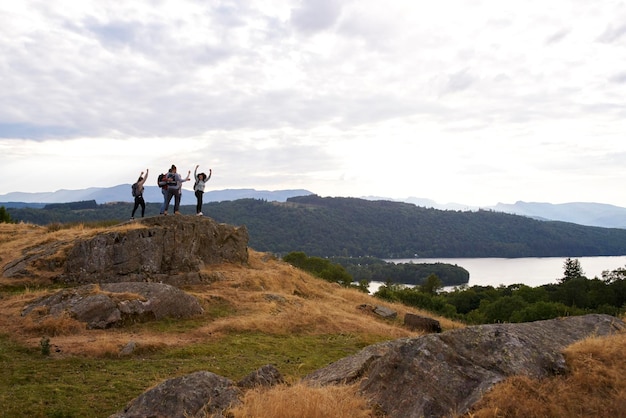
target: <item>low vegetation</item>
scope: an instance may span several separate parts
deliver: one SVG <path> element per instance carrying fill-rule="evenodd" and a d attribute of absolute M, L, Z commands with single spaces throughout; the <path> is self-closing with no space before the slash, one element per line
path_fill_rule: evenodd
<path fill-rule="evenodd" d="M 222 279 L 210 284 L 187 286 L 184 290 L 200 299 L 205 312 L 201 316 L 184 320 L 169 319 L 109 330 L 89 330 L 69 317 L 38 321 L 36 316 L 21 317 L 21 311 L 26 305 L 55 291 L 56 286 L 42 273 L 38 278 L 0 279 L 0 362 L 0 415 L 15 417 L 65 417 L 106 416 L 121 410 L 127 402 L 163 380 L 201 370 L 207 370 L 236 381 L 265 364 L 274 364 L 286 378 L 287 384 L 247 392 L 242 405 L 230 411 L 233 417 L 293 417 L 296 410 L 301 417 L 379 417 L 354 386 L 311 388 L 298 383 L 302 376 L 379 341 L 421 335 L 402 326 L 401 320 L 379 319 L 357 308 L 360 304 L 381 305 L 397 311 L 399 319 L 409 312 L 433 317 L 441 322 L 444 331 L 465 326 L 462 322 L 392 300 L 377 299 L 360 291 L 323 280 L 267 254 L 250 250 L 249 264 L 245 266 L 226 264 L 211 267 L 211 274 Z M 623 334 L 601 340 L 592 338 L 568 348 L 567 356 L 571 373 L 539 382 L 523 378 L 511 378 L 497 387 L 467 416 L 486 417 L 523 416 L 618 416 L 624 409 L 626 364 L 619 359 L 625 342 Z M 79 225 L 59 228 L 50 228 L 24 224 L 0 224 L 0 268 L 4 267 L 26 250 L 51 242 L 58 244 L 58 257 L 62 257 L 65 243 L 82 236 L 87 236 L 108 227 Z M 121 349 L 132 341 L 137 345 L 131 356 L 120 355 Z M 134 228 L 132 223 L 118 228 Z M 572 405 L 582 405 L 575 411 Z"/>
<path fill-rule="evenodd" d="M 422 285 L 410 287 L 389 282 L 385 285 L 380 287 L 375 296 L 391 302 L 397 302 L 438 313 L 451 319 L 459 320 L 469 324 L 477 324 L 507 322 L 526 322 L 560 317 L 593 313 L 609 314 L 618 317 L 624 315 L 626 308 L 626 269 L 622 268 L 604 272 L 601 278 L 588 279 L 583 273 L 579 261 L 575 259 L 567 258 L 564 264 L 564 275 L 558 283 L 532 287 L 522 284 L 495 287 L 491 286 L 463 286 L 447 292 L 439 292 L 436 286 L 428 286 L 428 280 Z"/>

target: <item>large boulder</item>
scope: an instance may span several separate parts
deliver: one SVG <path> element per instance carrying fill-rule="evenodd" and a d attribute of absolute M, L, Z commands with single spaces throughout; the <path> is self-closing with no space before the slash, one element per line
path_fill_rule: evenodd
<path fill-rule="evenodd" d="M 222 411 L 240 402 L 238 398 L 241 394 L 240 389 L 231 380 L 207 371 L 200 371 L 184 376 L 170 379 L 145 392 L 130 402 L 123 411 L 110 416 L 110 418 L 143 418 L 147 417 L 190 418 L 197 418 L 211 416 L 222 416 Z"/>
<path fill-rule="evenodd" d="M 441 327 L 440 322 L 432 318 L 418 315 L 410 313 L 406 313 L 404 319 L 404 324 L 408 327 L 413 330 L 418 330 L 426 332 L 436 332 L 438 333 L 442 331 Z"/>
<path fill-rule="evenodd" d="M 88 239 L 78 240 L 68 252 L 64 267 L 64 272 L 59 279 L 68 283 L 128 282 L 138 281 L 161 282 L 177 285 L 194 284 L 210 281 L 210 276 L 203 275 L 201 271 L 211 264 L 230 263 L 245 263 L 248 259 L 248 233 L 245 226 L 239 227 L 218 223 L 209 218 L 201 217 L 176 215 L 145 218 L 137 221 L 141 228 L 120 229 L 99 234 Z"/>
<path fill-rule="evenodd" d="M 225 410 L 240 403 L 240 398 L 245 390 L 260 387 L 268 387 L 284 383 L 284 379 L 275 366 L 268 364 L 244 377 L 240 382 L 235 383 L 229 379 L 207 371 L 200 371 L 180 377 L 169 379 L 145 392 L 133 400 L 129 402 L 123 411 L 113 415 L 109 418 L 137 418 L 150 417 L 187 418 L 222 417 Z"/>
<path fill-rule="evenodd" d="M 89 329 L 103 329 L 122 326 L 131 323 L 162 319 L 166 317 L 179 318 L 189 318 L 200 314 L 204 311 L 197 299 L 179 289 L 167 284 L 130 282 L 131 283 L 108 283 L 85 285 L 70 289 L 64 289 L 27 306 L 22 312 L 23 316 L 28 315 L 35 311 L 41 317 L 66 315 L 86 324 Z"/>
<path fill-rule="evenodd" d="M 305 377 L 304 381 L 316 386 L 331 384 L 360 382 L 360 390 L 389 417 L 438 417 L 465 413 L 484 393 L 509 376 L 525 375 L 537 378 L 566 372 L 566 364 L 562 351 L 566 346 L 590 336 L 602 336 L 626 330 L 624 322 L 612 316 L 594 314 L 567 318 L 516 324 L 496 324 L 476 326 L 413 338 L 396 340 L 367 347 L 357 354 L 340 360 Z"/>

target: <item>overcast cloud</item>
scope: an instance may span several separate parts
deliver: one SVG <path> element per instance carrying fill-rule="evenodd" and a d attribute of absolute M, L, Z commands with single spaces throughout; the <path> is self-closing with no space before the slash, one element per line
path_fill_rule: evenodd
<path fill-rule="evenodd" d="M 614 1 L 555 0 L 551 1 L 445 0 L 434 2 L 410 2 L 403 0 L 260 0 L 240 1 L 134 0 L 124 1 L 26 0 L 0 3 L 0 194 L 16 191 L 35 192 L 110 186 L 132 182 L 145 167 L 155 175 L 175 163 L 181 171 L 214 169 L 210 188 L 307 189 L 324 196 L 423 197 L 442 203 L 454 202 L 484 206 L 521 200 L 557 203 L 583 201 L 626 205 L 623 169 L 626 152 L 626 3 Z"/>

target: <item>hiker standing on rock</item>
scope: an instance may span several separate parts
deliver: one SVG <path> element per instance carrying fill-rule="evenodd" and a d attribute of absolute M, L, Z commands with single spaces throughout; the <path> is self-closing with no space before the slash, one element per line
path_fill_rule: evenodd
<path fill-rule="evenodd" d="M 158 186 L 159 186 L 163 196 L 163 201 L 162 201 L 159 214 L 162 215 L 164 214 L 165 208 L 167 201 L 167 174 L 165 174 L 161 173 L 158 177 Z M 172 171 L 170 170 L 172 169 L 168 170 L 168 174 Z"/>
<path fill-rule="evenodd" d="M 170 170 L 167 175 L 167 198 L 164 210 L 164 215 L 166 215 L 172 198 L 173 196 L 175 201 L 174 206 L 174 214 L 180 214 L 179 210 L 181 198 L 182 183 L 190 180 L 190 171 L 188 171 L 188 176 L 184 179 L 177 173 L 177 169 L 175 165 L 172 165 Z"/>
<path fill-rule="evenodd" d="M 197 171 L 200 165 L 196 165 L 194 172 L 195 183 L 194 186 L 194 190 L 197 201 L 196 210 L 196 216 L 203 216 L 202 210 L 203 200 L 203 196 L 206 183 L 211 177 L 212 173 L 212 169 L 209 169 L 209 174 L 208 176 L 204 173 L 197 174 Z"/>
<path fill-rule="evenodd" d="M 131 215 L 131 220 L 134 220 L 135 213 L 139 206 L 142 208 L 141 213 L 141 217 L 143 218 L 145 213 L 145 209 L 146 205 L 143 197 L 144 185 L 145 181 L 147 180 L 149 169 L 146 169 L 145 178 L 143 170 L 141 173 L 136 183 L 132 184 L 132 193 L 134 197 L 134 206 Z"/>

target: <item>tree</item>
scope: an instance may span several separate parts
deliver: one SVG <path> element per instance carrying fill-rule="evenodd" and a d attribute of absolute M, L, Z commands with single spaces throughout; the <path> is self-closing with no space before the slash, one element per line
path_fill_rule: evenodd
<path fill-rule="evenodd" d="M 425 281 L 420 287 L 420 290 L 425 293 L 432 295 L 436 295 L 442 287 L 442 282 L 436 274 L 430 274 Z"/>
<path fill-rule="evenodd" d="M 604 282 L 609 284 L 612 283 L 622 280 L 626 279 L 626 268 L 620 267 L 612 271 L 606 270 L 601 273 L 602 279 Z"/>
<path fill-rule="evenodd" d="M 575 279 L 582 278 L 584 277 L 584 273 L 578 259 L 572 259 L 568 257 L 564 263 L 564 275 L 560 282 L 560 283 L 564 283 L 570 280 Z"/>
<path fill-rule="evenodd" d="M 0 206 L 0 223 L 11 223 L 13 222 L 8 212 L 5 208 L 4 206 Z"/>

